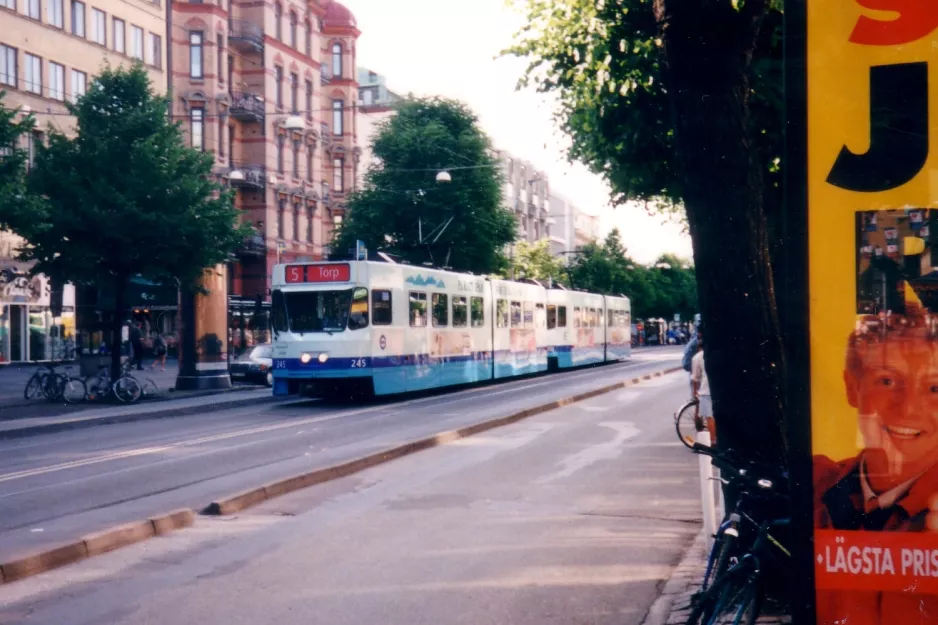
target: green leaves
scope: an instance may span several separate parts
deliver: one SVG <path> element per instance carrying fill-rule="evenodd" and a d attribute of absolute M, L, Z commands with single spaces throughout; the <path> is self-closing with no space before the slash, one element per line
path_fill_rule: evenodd
<path fill-rule="evenodd" d="M 229 193 L 212 180 L 212 156 L 186 147 L 179 128 L 167 118 L 168 102 L 152 92 L 146 72 L 138 66 L 131 69 L 105 69 L 76 104 L 67 105 L 76 120 L 76 132 L 72 139 L 50 128 L 48 145 L 40 147 L 28 180 L 29 190 L 43 201 L 29 211 L 4 209 L 0 220 L 31 243 L 23 253 L 24 260 L 35 261 L 34 271 L 78 284 L 120 283 L 135 275 L 156 281 L 188 283 L 200 275 L 203 268 L 224 262 L 244 237 Z"/>
<path fill-rule="evenodd" d="M 533 243 L 522 241 L 516 244 L 511 260 L 510 268 L 503 272 L 503 277 L 528 278 L 546 282 L 548 279 L 558 282 L 566 283 L 566 268 L 563 261 L 551 255 L 550 250 L 550 242 L 546 239 L 542 239 Z"/>
<path fill-rule="evenodd" d="M 502 204 L 502 176 L 488 138 L 480 129 L 475 115 L 462 103 L 441 98 L 409 100 L 400 106 L 395 115 L 384 122 L 372 142 L 376 164 L 366 173 L 362 189 L 350 198 L 345 219 L 337 232 L 333 249 L 343 257 L 358 239 L 364 241 L 369 249 L 389 251 L 414 264 L 430 262 L 476 273 L 496 273 L 507 265 L 503 250 L 515 237 L 515 218 Z M 448 183 L 436 183 L 435 178 L 440 170 L 449 170 L 453 180 Z"/>

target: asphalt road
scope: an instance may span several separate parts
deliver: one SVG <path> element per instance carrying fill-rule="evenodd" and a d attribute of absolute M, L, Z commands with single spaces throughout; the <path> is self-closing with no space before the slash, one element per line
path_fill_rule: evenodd
<path fill-rule="evenodd" d="M 685 374 L 678 373 L 523 420 L 519 423 L 416 454 L 341 480 L 293 493 L 227 518 L 199 517 L 192 528 L 0 587 L 0 622 L 139 625 L 162 623 L 205 623 L 302 625 L 553 624 L 639 625 L 680 556 L 699 530 L 700 512 L 695 459 L 675 439 L 669 413 L 687 388 Z M 382 418 L 366 412 L 332 422 L 358 423 L 351 433 L 337 434 L 334 442 L 394 421 L 401 429 L 424 420 L 422 403 L 381 407 Z M 441 422 L 460 409 L 488 405 L 486 400 L 514 401 L 514 394 L 495 387 L 460 399 L 426 401 Z M 296 436 L 317 447 L 327 430 L 321 421 L 282 432 L 279 443 Z M 557 382 L 527 390 L 526 398 L 547 396 Z"/>
<path fill-rule="evenodd" d="M 5 561 L 124 522 L 143 519 L 181 507 L 201 509 L 214 499 L 271 481 L 354 458 L 395 445 L 531 407 L 677 364 L 681 350 L 674 348 L 640 351 L 630 362 L 416 398 L 359 405 L 331 405 L 316 401 L 300 401 L 283 405 L 235 408 L 203 415 L 104 426 L 0 442 L 0 559 Z"/>

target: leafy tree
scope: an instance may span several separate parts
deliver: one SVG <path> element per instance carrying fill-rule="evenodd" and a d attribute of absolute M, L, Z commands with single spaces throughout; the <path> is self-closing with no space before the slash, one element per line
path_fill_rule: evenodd
<path fill-rule="evenodd" d="M 771 461 L 785 459 L 784 396 L 785 359 L 777 311 L 771 259 L 779 238 L 768 236 L 781 210 L 780 157 L 782 152 L 780 10 L 779 0 L 515 0 L 527 15 L 527 24 L 509 53 L 531 59 L 523 82 L 559 98 L 559 125 L 572 139 L 571 157 L 583 162 L 610 183 L 614 202 L 636 199 L 669 207 L 683 204 L 693 242 L 700 303 L 708 337 L 707 364 L 721 434 L 719 443 Z"/>
<path fill-rule="evenodd" d="M 401 105 L 394 116 L 383 122 L 371 145 L 376 161 L 366 174 L 361 190 L 350 197 L 345 219 L 337 232 L 333 248 L 340 256 L 353 247 L 356 240 L 363 240 L 370 249 L 385 249 L 414 264 L 430 262 L 476 273 L 497 273 L 508 267 L 504 249 L 515 239 L 516 223 L 512 212 L 503 206 L 501 188 L 504 181 L 496 160 L 492 155 L 490 141 L 479 127 L 477 117 L 462 103 L 442 98 L 411 100 Z M 451 172 L 452 182 L 436 183 L 436 174 L 444 168 Z"/>
<path fill-rule="evenodd" d="M 139 65 L 131 69 L 107 69 L 95 79 L 77 103 L 66 105 L 78 124 L 73 139 L 49 127 L 49 145 L 40 148 L 28 180 L 30 188 L 46 200 L 36 209 L 5 205 L 0 221 L 29 241 L 21 253 L 22 260 L 35 261 L 33 272 L 46 274 L 51 279 L 83 285 L 102 285 L 110 290 L 114 298 L 112 346 L 118 344 L 126 304 L 125 295 L 130 279 L 136 276 L 155 281 L 181 284 L 181 288 L 195 289 L 204 268 L 224 262 L 244 237 L 229 193 L 212 180 L 213 156 L 187 147 L 179 126 L 167 118 L 168 100 L 153 93 L 146 72 Z M 120 350 L 112 350 L 112 375 L 119 372 Z"/>
<path fill-rule="evenodd" d="M 0 216 L 17 205 L 29 204 L 34 207 L 35 198 L 26 191 L 26 172 L 27 152 L 22 148 L 21 138 L 29 133 L 34 126 L 34 117 L 30 115 L 20 121 L 17 121 L 18 110 L 7 108 L 3 101 L 7 93 L 0 90 Z"/>
<path fill-rule="evenodd" d="M 504 277 L 529 278 L 545 282 L 551 280 L 555 283 L 565 281 L 566 268 L 563 261 L 551 255 L 548 242 L 545 238 L 533 243 L 522 241 L 516 244 L 511 261 L 510 269 L 503 273 Z"/>

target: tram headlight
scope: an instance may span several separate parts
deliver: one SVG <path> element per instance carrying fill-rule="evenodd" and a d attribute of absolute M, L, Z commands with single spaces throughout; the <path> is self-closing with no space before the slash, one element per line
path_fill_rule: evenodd
<path fill-rule="evenodd" d="M 322 364 L 326 363 L 329 357 L 327 353 L 320 353 L 318 357 L 318 361 Z"/>
<path fill-rule="evenodd" d="M 307 364 L 312 360 L 312 356 L 309 352 L 305 352 L 301 354 L 300 358 L 300 362 L 303 364 Z"/>

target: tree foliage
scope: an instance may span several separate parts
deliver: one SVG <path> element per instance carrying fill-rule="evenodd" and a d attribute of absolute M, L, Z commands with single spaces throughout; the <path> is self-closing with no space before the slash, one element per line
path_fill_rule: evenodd
<path fill-rule="evenodd" d="M 22 145 L 22 138 L 28 134 L 36 124 L 32 114 L 17 122 L 18 110 L 7 107 L 4 103 L 6 92 L 0 91 L 0 216 L 12 210 L 32 210 L 35 206 L 35 198 L 26 191 L 26 172 L 27 154 Z"/>
<path fill-rule="evenodd" d="M 550 242 L 545 238 L 532 243 L 521 241 L 516 244 L 510 263 L 510 268 L 502 273 L 503 277 L 520 279 L 525 278 L 533 279 L 547 283 L 548 281 L 564 283 L 566 278 L 566 268 L 563 261 L 551 255 L 550 248 Z"/>
<path fill-rule="evenodd" d="M 410 100 L 400 105 L 395 115 L 382 123 L 371 145 L 376 162 L 366 174 L 361 190 L 350 197 L 345 219 L 337 231 L 333 250 L 342 256 L 361 239 L 371 249 L 386 249 L 413 264 L 429 262 L 475 273 L 497 273 L 508 265 L 503 249 L 515 239 L 516 223 L 513 214 L 502 203 L 503 176 L 491 151 L 490 141 L 479 127 L 477 117 L 463 103 L 442 98 Z M 434 180 L 440 170 L 450 170 L 452 180 L 448 183 L 439 183 Z"/>
<path fill-rule="evenodd" d="M 708 327 L 706 362 L 722 444 L 776 462 L 785 456 L 785 359 L 778 317 L 771 258 L 778 253 L 779 237 L 769 236 L 781 211 L 780 156 L 782 152 L 781 1 L 765 0 L 516 0 L 528 19 L 510 53 L 531 60 L 522 82 L 555 95 L 560 105 L 556 120 L 572 141 L 570 157 L 581 161 L 610 183 L 614 203 L 637 200 L 669 206 L 684 205 L 692 238 L 701 311 Z M 742 385 L 748 393 L 734 392 Z"/>
<path fill-rule="evenodd" d="M 205 268 L 224 262 L 245 237 L 229 193 L 212 180 L 213 155 L 187 147 L 179 126 L 167 118 L 168 100 L 153 93 L 146 71 L 140 65 L 130 69 L 105 69 L 75 104 L 65 104 L 76 120 L 76 132 L 71 138 L 49 127 L 47 146 L 40 147 L 28 179 L 29 189 L 45 200 L 36 207 L 15 204 L 4 206 L 0 221 L 29 242 L 20 253 L 22 260 L 34 262 L 33 272 L 48 275 L 54 281 L 102 285 L 114 295 L 114 331 L 119 333 L 124 313 L 124 295 L 131 278 L 136 277 L 193 288 Z M 114 374 L 119 361 L 119 350 L 114 350 Z"/>

